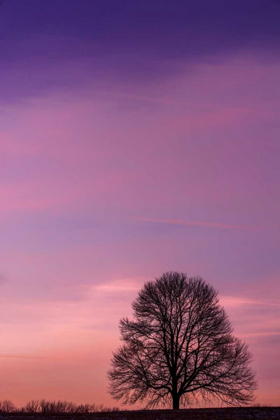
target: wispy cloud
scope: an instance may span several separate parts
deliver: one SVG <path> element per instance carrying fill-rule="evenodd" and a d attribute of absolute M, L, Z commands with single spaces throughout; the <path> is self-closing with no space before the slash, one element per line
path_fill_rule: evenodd
<path fill-rule="evenodd" d="M 265 301 L 259 300 L 249 299 L 240 297 L 230 296 L 220 296 L 220 299 L 221 303 L 227 307 L 237 307 L 245 305 L 254 305 L 269 306 L 280 307 L 280 303 L 263 300 Z"/>
<path fill-rule="evenodd" d="M 55 358 L 51 357 L 42 356 L 24 355 L 18 355 L 4 354 L 0 354 L 0 358 L 8 359 L 6 358 L 13 359 L 36 359 L 51 360 L 55 360 Z"/>
<path fill-rule="evenodd" d="M 138 94 L 134 93 L 123 92 L 105 91 L 101 91 L 100 93 L 105 96 L 113 96 L 117 97 L 130 99 L 148 102 L 152 102 L 157 103 L 172 105 L 185 105 L 189 103 L 187 101 L 183 101 L 171 99 L 163 97 L 159 97 L 143 95 Z"/>
<path fill-rule="evenodd" d="M 151 218 L 135 217 L 130 218 L 135 221 L 142 222 L 152 223 L 169 224 L 187 226 L 192 226 L 205 227 L 216 228 L 233 229 L 237 229 L 256 230 L 261 229 L 261 228 L 257 226 L 243 225 L 238 225 L 222 223 L 210 222 L 193 221 L 189 221 L 173 219 L 157 219 Z"/>
<path fill-rule="evenodd" d="M 119 280 L 115 280 L 104 284 L 96 285 L 94 288 L 95 291 L 104 292 L 109 292 L 107 293 L 114 292 L 123 292 L 138 291 L 140 288 L 140 286 L 135 279 L 121 279 Z"/>
<path fill-rule="evenodd" d="M 280 334 L 279 330 L 274 332 L 257 332 L 253 333 L 239 334 L 240 337 L 247 337 L 245 338 L 252 337 L 262 337 L 279 336 Z"/>

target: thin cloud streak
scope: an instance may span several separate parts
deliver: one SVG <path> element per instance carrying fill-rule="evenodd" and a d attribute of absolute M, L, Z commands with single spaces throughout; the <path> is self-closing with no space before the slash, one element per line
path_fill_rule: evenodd
<path fill-rule="evenodd" d="M 13 355 L 5 354 L 1 355 L 0 353 L 0 358 L 8 359 L 6 358 L 13 359 L 34 359 L 51 360 L 60 360 L 57 358 L 41 356 L 37 356 L 21 355 Z"/>
<path fill-rule="evenodd" d="M 141 285 L 136 283 L 138 282 L 134 279 L 121 279 L 123 280 L 118 280 L 94 286 L 94 290 L 100 292 L 124 292 L 139 291 Z"/>
<path fill-rule="evenodd" d="M 249 333 L 243 334 L 239 334 L 239 337 L 245 338 L 250 337 L 262 337 L 276 336 L 280 335 L 280 332 L 257 332 L 255 333 Z"/>
<path fill-rule="evenodd" d="M 280 307 L 280 303 L 268 301 L 253 300 L 251 299 L 242 298 L 230 296 L 220 296 L 220 300 L 222 304 L 228 307 L 238 307 L 242 305 L 256 305 L 267 306 Z"/>
<path fill-rule="evenodd" d="M 214 228 L 235 229 L 255 230 L 259 230 L 262 228 L 257 226 L 241 225 L 236 225 L 220 223 L 209 222 L 189 221 L 180 220 L 172 219 L 157 219 L 149 218 L 135 217 L 130 218 L 135 221 L 151 223 L 170 224 L 180 225 L 187 226 L 193 226 L 210 227 Z"/>
<path fill-rule="evenodd" d="M 161 98 L 135 94 L 133 93 L 108 91 L 103 91 L 105 92 L 100 92 L 102 95 L 107 96 L 111 96 L 130 99 L 141 101 L 156 103 L 171 105 L 188 105 L 189 103 L 188 101 L 184 101 L 174 100 L 166 98 Z"/>

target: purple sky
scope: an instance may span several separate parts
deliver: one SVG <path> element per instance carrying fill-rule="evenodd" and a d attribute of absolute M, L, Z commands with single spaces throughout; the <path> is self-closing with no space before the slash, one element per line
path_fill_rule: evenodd
<path fill-rule="evenodd" d="M 280 2 L 276 0 L 217 1 L 201 0 L 157 0 L 140 2 L 132 0 L 3 0 L 0 5 L 0 334 L 0 396 L 20 404 L 36 398 L 48 398 L 115 405 L 107 393 L 107 372 L 112 351 L 118 346 L 118 320 L 131 313 L 130 305 L 143 283 L 171 269 L 202 276 L 217 289 L 238 335 L 250 345 L 259 384 L 257 403 L 280 405 L 280 266 L 279 262 L 280 166 Z"/>

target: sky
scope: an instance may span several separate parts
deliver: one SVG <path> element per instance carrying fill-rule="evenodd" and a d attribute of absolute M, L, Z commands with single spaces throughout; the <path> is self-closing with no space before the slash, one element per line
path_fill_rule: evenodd
<path fill-rule="evenodd" d="M 120 318 L 131 315 L 131 304 L 143 284 L 170 270 L 201 276 L 219 291 L 220 300 L 234 327 L 235 335 L 246 341 L 253 355 L 253 366 L 259 385 L 255 401 L 261 404 L 280 405 L 280 229 L 280 164 L 280 0 L 141 0 L 1 0 L 0 5 L 0 371 L 0 396 L 21 405 L 32 399 L 64 399 L 79 403 L 117 405 L 108 394 L 107 372 L 112 354 L 120 345 L 118 326 Z"/>

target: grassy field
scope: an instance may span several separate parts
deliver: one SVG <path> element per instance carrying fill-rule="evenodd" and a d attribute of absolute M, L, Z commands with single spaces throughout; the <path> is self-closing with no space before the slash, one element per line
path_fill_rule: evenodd
<path fill-rule="evenodd" d="M 0 414 L 0 419 L 23 420 L 32 419 L 36 420 L 43 419 L 63 420 L 61 419 L 86 420 L 168 420 L 280 420 L 280 407 L 250 407 L 248 408 L 223 408 L 201 409 L 190 409 L 174 411 L 170 410 L 133 411 L 123 411 L 107 413 L 106 412 L 86 414 L 67 414 L 55 415 L 33 414 L 19 414 L 15 413 L 7 414 Z"/>

